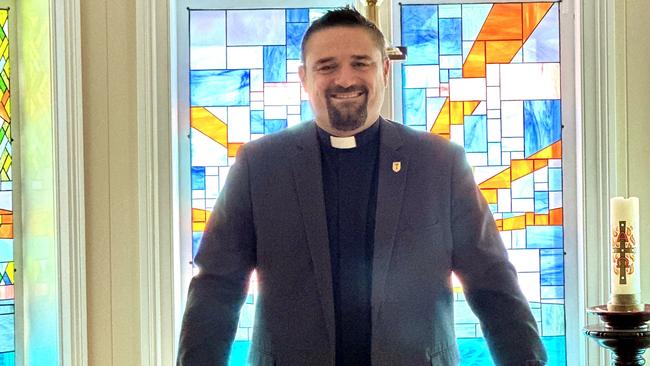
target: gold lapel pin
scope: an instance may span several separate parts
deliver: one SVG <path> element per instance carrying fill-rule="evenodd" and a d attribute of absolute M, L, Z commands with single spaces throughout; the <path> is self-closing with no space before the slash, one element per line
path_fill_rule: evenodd
<path fill-rule="evenodd" d="M 401 163 L 400 161 L 396 161 L 392 163 L 392 170 L 396 173 L 398 173 L 401 169 Z"/>

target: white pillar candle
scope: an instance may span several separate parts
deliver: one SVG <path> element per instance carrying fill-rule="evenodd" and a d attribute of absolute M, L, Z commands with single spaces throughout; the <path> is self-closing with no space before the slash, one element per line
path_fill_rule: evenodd
<path fill-rule="evenodd" d="M 611 258 L 610 262 L 611 292 L 614 295 L 640 295 L 640 270 L 639 266 L 640 256 L 639 205 L 639 201 L 637 197 L 631 197 L 627 199 L 620 197 L 611 198 L 610 205 L 611 239 L 610 246 Z"/>

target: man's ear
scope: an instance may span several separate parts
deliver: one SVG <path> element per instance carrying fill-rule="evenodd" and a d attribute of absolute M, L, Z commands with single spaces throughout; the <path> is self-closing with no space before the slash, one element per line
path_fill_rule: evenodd
<path fill-rule="evenodd" d="M 298 69 L 298 72 L 300 80 L 303 86 L 304 88 L 305 86 L 305 82 L 306 82 L 305 78 L 306 72 L 305 67 L 304 65 L 300 65 Z"/>

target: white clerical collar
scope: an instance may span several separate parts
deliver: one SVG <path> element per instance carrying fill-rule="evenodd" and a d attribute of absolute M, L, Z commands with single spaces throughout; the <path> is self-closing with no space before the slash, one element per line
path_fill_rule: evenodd
<path fill-rule="evenodd" d="M 343 137 L 330 136 L 330 140 L 331 144 L 332 147 L 338 149 L 349 149 L 356 148 L 357 145 L 355 136 Z"/>

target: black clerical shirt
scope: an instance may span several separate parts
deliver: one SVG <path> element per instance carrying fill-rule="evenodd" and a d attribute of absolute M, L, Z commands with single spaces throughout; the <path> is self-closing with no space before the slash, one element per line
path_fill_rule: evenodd
<path fill-rule="evenodd" d="M 371 282 L 376 202 L 377 198 L 377 165 L 379 145 L 379 122 L 355 136 L 356 147 L 345 149 L 332 147 L 329 134 L 319 128 L 319 140 L 322 154 L 323 183 L 332 269 L 336 332 L 336 366 L 359 366 L 370 365 L 371 343 Z"/>

